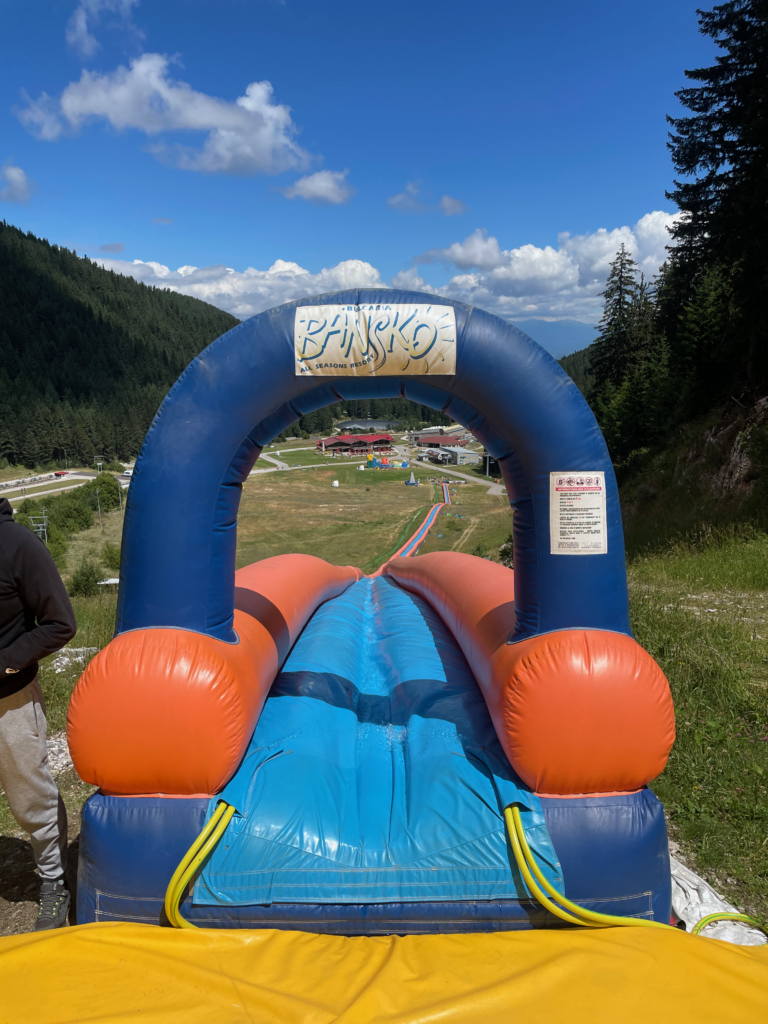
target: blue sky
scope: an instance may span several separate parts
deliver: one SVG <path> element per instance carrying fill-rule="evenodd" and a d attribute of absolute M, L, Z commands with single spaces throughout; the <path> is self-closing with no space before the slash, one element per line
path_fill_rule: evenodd
<path fill-rule="evenodd" d="M 391 0 L 386 6 L 341 0 L 26 0 L 22 5 L 5 0 L 0 78 L 0 211 L 8 221 L 146 280 L 198 295 L 243 316 L 297 296 L 355 284 L 400 283 L 471 301 L 516 320 L 539 317 L 595 322 L 608 261 L 623 240 L 650 274 L 663 257 L 672 207 L 663 195 L 672 182 L 664 116 L 678 110 L 672 93 L 684 84 L 683 70 L 712 62 L 713 45 L 698 34 L 694 0 L 582 0 L 450 2 Z"/>

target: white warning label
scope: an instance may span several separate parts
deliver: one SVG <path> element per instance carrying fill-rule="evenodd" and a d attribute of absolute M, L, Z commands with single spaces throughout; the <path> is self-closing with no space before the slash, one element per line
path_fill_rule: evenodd
<path fill-rule="evenodd" d="M 605 482 L 605 472 L 589 471 L 585 472 L 558 472 L 550 474 L 550 554 L 571 555 L 598 554 L 607 553 L 607 532 Z"/>

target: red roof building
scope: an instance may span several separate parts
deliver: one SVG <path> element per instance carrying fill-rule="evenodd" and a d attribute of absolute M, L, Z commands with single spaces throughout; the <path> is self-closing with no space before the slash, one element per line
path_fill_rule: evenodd
<path fill-rule="evenodd" d="M 467 444 L 467 440 L 459 438 L 458 436 L 440 436 L 432 434 L 433 435 L 424 435 L 417 438 L 415 444 L 419 447 L 436 447 L 445 445 L 454 447 L 459 446 L 463 446 Z"/>
<path fill-rule="evenodd" d="M 393 438 L 388 434 L 376 434 L 344 435 L 340 434 L 322 439 L 316 443 L 317 449 L 340 454 L 367 454 L 371 452 L 383 452 L 391 450 L 393 446 Z"/>

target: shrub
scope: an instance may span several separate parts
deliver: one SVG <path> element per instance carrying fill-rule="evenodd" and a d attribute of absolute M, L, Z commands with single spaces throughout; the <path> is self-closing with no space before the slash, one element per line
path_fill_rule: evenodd
<path fill-rule="evenodd" d="M 62 569 L 65 564 L 68 545 L 66 535 L 57 526 L 49 522 L 47 531 L 48 537 L 48 546 L 50 553 L 53 558 L 55 563 Z"/>
<path fill-rule="evenodd" d="M 78 596 L 89 597 L 94 596 L 100 592 L 99 584 L 103 574 L 97 565 L 91 559 L 84 559 L 72 575 L 70 581 L 68 591 L 71 596 Z"/>
<path fill-rule="evenodd" d="M 82 496 L 82 500 L 86 502 L 91 511 L 97 511 L 97 501 L 101 508 L 102 513 L 117 509 L 120 504 L 120 486 L 115 477 L 107 473 L 102 473 L 94 480 L 86 484 L 73 493 Z M 98 488 L 99 492 L 98 499 L 95 492 Z"/>
<path fill-rule="evenodd" d="M 102 562 L 107 568 L 113 571 L 119 571 L 120 567 L 120 546 L 109 542 L 105 542 L 102 548 Z"/>
<path fill-rule="evenodd" d="M 91 507 L 80 497 L 80 487 L 76 491 L 63 494 L 48 500 L 46 504 L 46 509 L 50 522 L 54 524 L 60 529 L 68 533 L 78 532 L 87 529 L 93 525 L 93 519 Z"/>

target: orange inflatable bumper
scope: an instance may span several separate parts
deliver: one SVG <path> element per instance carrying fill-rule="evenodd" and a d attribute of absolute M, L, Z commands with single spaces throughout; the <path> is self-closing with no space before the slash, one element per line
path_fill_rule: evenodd
<path fill-rule="evenodd" d="M 198 633 L 172 628 L 141 629 L 119 635 L 91 661 L 75 688 L 68 714 L 68 742 L 79 777 L 113 795 L 163 794 L 170 795 L 214 794 L 226 784 L 243 756 L 273 680 L 304 625 L 319 605 L 344 591 L 362 575 L 356 568 L 333 566 L 314 556 L 293 554 L 267 559 L 239 570 L 235 576 L 235 627 L 240 643 L 229 644 Z"/>
<path fill-rule="evenodd" d="M 514 625 L 514 573 L 503 566 L 469 555 L 437 551 L 414 559 L 392 559 L 383 571 L 402 586 L 426 599 L 450 627 L 483 691 L 498 735 L 512 766 L 525 783 L 541 795 L 573 796 L 635 791 L 662 772 L 674 739 L 674 710 L 667 680 L 658 665 L 632 638 L 620 633 L 578 629 L 557 631 L 512 644 L 505 643 Z"/>

